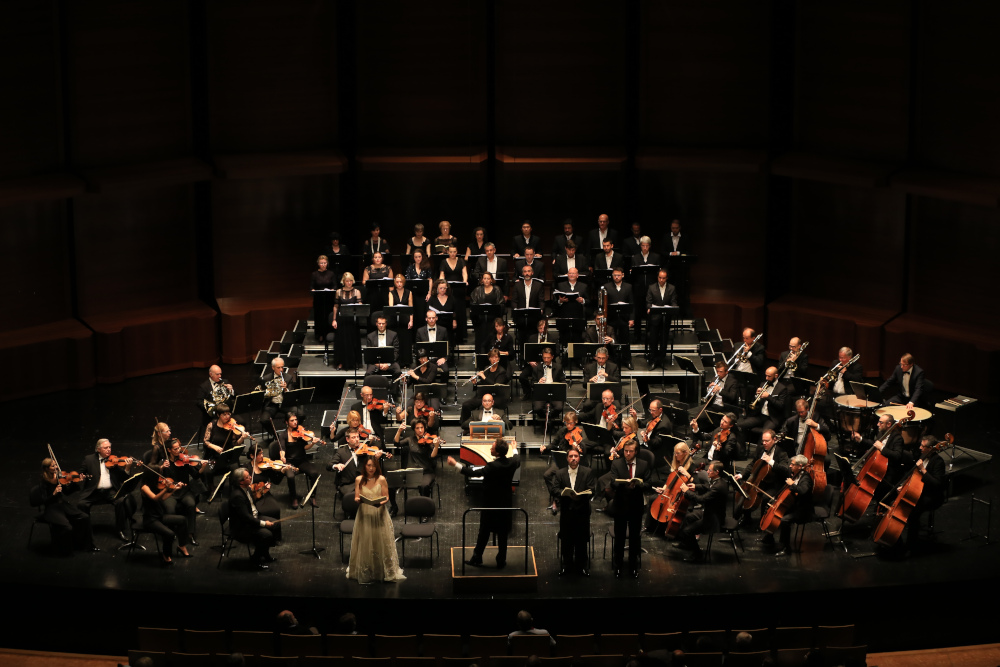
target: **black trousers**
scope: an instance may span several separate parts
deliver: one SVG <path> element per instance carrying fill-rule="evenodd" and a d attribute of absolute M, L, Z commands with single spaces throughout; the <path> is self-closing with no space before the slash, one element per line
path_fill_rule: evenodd
<path fill-rule="evenodd" d="M 187 519 L 182 515 L 168 513 L 159 518 L 144 517 L 143 525 L 148 530 L 160 536 L 163 542 L 163 554 L 167 557 L 172 557 L 174 539 L 176 539 L 179 546 L 185 546 L 189 541 L 189 536 Z"/>
<path fill-rule="evenodd" d="M 308 481 L 308 486 L 311 487 L 315 482 L 318 475 L 318 471 L 315 465 L 309 461 L 288 461 L 291 465 L 298 469 L 297 471 L 287 467 L 284 472 L 289 490 L 290 498 L 297 500 L 303 496 L 297 493 L 296 483 L 295 479 L 298 474 L 305 474 Z"/>
<path fill-rule="evenodd" d="M 506 559 L 508 536 L 510 529 L 510 510 L 489 510 L 482 513 L 476 545 L 474 551 L 475 557 L 481 559 L 488 543 L 490 534 L 495 534 L 498 550 L 496 558 L 497 564 L 504 564 Z"/>
<path fill-rule="evenodd" d="M 642 509 L 636 510 L 619 506 L 615 510 L 614 529 L 615 540 L 614 551 L 614 561 L 615 567 L 621 567 L 624 560 L 625 543 L 627 533 L 629 553 L 629 567 L 637 568 L 641 547 Z"/>
<path fill-rule="evenodd" d="M 94 488 L 88 499 L 90 506 L 109 504 L 113 505 L 115 516 L 116 529 L 120 532 L 125 533 L 130 527 L 130 517 L 135 513 L 137 506 L 135 498 L 130 494 L 125 494 L 117 498 L 114 497 L 116 492 L 115 489 L 100 489 Z"/>

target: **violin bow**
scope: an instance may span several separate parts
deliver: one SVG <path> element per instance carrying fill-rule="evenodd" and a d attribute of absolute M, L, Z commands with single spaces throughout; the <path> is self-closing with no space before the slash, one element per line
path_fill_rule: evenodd
<path fill-rule="evenodd" d="M 216 495 L 228 477 L 231 473 L 231 471 L 227 471 L 223 476 L 219 483 L 209 498 L 208 501 L 209 505 L 213 501 Z"/>

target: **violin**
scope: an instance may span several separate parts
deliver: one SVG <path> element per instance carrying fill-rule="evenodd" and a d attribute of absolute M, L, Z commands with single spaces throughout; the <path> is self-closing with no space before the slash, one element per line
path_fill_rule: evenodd
<path fill-rule="evenodd" d="M 366 408 L 371 411 L 378 410 L 384 411 L 387 407 L 391 405 L 389 401 L 385 399 L 377 399 L 373 398 L 367 405 Z"/>
<path fill-rule="evenodd" d="M 621 438 L 612 450 L 608 459 L 612 461 L 619 456 L 618 452 L 622 451 L 625 445 L 629 442 L 634 440 L 636 435 L 635 433 L 629 433 Z"/>
<path fill-rule="evenodd" d="M 268 469 L 277 470 L 284 470 L 286 467 L 296 471 L 298 470 L 296 467 L 286 463 L 284 463 L 279 460 L 272 460 L 265 457 L 261 463 L 257 464 L 257 467 L 262 470 Z"/>
<path fill-rule="evenodd" d="M 184 484 L 180 482 L 175 482 L 172 478 L 161 476 L 157 483 L 158 489 L 166 489 L 172 492 L 178 490 L 184 486 Z"/>
<path fill-rule="evenodd" d="M 601 412 L 601 415 L 607 424 L 609 429 L 614 425 L 620 415 L 613 404 Z"/>
<path fill-rule="evenodd" d="M 214 461 L 210 461 L 189 455 L 185 446 L 173 461 L 174 465 L 181 466 L 185 465 L 198 466 L 205 464 L 214 465 Z"/>
<path fill-rule="evenodd" d="M 378 440 L 381 439 L 374 435 L 372 431 L 368 429 L 361 425 L 358 429 L 359 439 L 363 441 L 370 440 Z"/>
<path fill-rule="evenodd" d="M 428 418 L 436 413 L 433 408 L 427 405 L 423 405 L 425 406 L 419 408 L 414 405 L 414 412 L 417 417 Z"/>
<path fill-rule="evenodd" d="M 576 449 L 582 453 L 582 448 L 583 434 L 582 429 L 578 426 L 577 426 L 567 432 L 564 437 L 571 448 Z"/>
<path fill-rule="evenodd" d="M 712 446 L 718 448 L 728 440 L 731 430 L 731 425 L 730 428 L 722 429 L 717 436 L 713 439 Z"/>
<path fill-rule="evenodd" d="M 105 467 L 110 469 L 116 467 L 127 467 L 133 463 L 133 459 L 130 457 L 123 457 L 114 455 L 110 455 L 104 462 Z"/>
<path fill-rule="evenodd" d="M 234 418 L 230 418 L 226 423 L 222 425 L 222 428 L 233 432 L 239 435 L 239 437 L 249 437 L 252 442 L 256 442 L 256 440 L 245 427 L 239 425 Z"/>
<path fill-rule="evenodd" d="M 250 489 L 255 498 L 259 500 L 267 493 L 269 492 L 271 484 L 267 481 L 263 481 L 259 482 L 255 482 L 250 484 Z"/>
<path fill-rule="evenodd" d="M 76 483 L 80 483 L 87 479 L 88 475 L 74 471 L 70 472 L 65 472 L 60 470 L 56 477 L 56 484 L 61 486 Z"/>
<path fill-rule="evenodd" d="M 442 439 L 437 439 L 434 435 L 426 434 L 417 439 L 418 444 L 432 445 L 436 444 L 440 446 L 446 442 Z M 437 441 L 435 444 L 435 440 Z"/>
<path fill-rule="evenodd" d="M 384 451 L 373 445 L 362 444 L 355 450 L 355 454 L 359 456 L 362 455 L 374 456 L 376 457 L 383 456 L 388 459 L 393 457 L 392 453 Z"/>
<path fill-rule="evenodd" d="M 326 444 L 321 438 L 316 438 L 314 431 L 307 431 L 300 425 L 298 425 L 295 430 L 289 431 L 285 434 L 289 437 L 293 437 L 297 439 L 301 439 L 307 442 L 314 442 L 318 441 L 319 444 Z"/>

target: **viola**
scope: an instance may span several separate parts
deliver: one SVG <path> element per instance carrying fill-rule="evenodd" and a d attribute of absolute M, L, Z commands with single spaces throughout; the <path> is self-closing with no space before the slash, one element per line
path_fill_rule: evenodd
<path fill-rule="evenodd" d="M 355 455 L 365 455 L 378 457 L 383 456 L 388 459 L 393 457 L 392 453 L 384 451 L 373 445 L 361 444 L 355 451 Z"/>
<path fill-rule="evenodd" d="M 612 450 L 609 456 L 609 460 L 613 460 L 619 456 L 619 453 L 627 443 L 635 439 L 635 433 L 629 433 L 621 438 Z"/>
<path fill-rule="evenodd" d="M 297 439 L 301 439 L 307 442 L 314 442 L 318 441 L 321 445 L 326 443 L 320 438 L 316 438 L 314 431 L 307 431 L 300 425 L 294 430 L 287 432 L 287 436 L 296 438 Z"/>
<path fill-rule="evenodd" d="M 582 429 L 578 426 L 577 426 L 567 432 L 564 437 L 570 447 L 579 450 L 577 451 L 582 451 L 581 446 L 583 439 L 583 434 Z"/>
<path fill-rule="evenodd" d="M 275 470 L 282 470 L 289 468 L 297 471 L 297 468 L 289 464 L 282 462 L 279 460 L 272 460 L 264 457 L 261 463 L 257 464 L 257 467 L 262 470 L 268 469 Z"/>
<path fill-rule="evenodd" d="M 221 426 L 223 428 L 239 435 L 239 437 L 249 437 L 251 441 L 256 442 L 256 440 L 245 427 L 239 425 L 235 419 L 231 418 Z"/>
<path fill-rule="evenodd" d="M 112 455 L 105 460 L 104 464 L 106 468 L 122 467 L 126 467 L 132 464 L 133 460 L 129 457 L 123 457 Z"/>
<path fill-rule="evenodd" d="M 660 421 L 662 417 L 657 417 L 648 423 L 645 429 L 644 436 L 647 441 Z"/>
<path fill-rule="evenodd" d="M 259 500 L 267 493 L 269 492 L 271 484 L 267 481 L 258 482 L 252 483 L 251 482 L 250 489 L 255 498 Z"/>

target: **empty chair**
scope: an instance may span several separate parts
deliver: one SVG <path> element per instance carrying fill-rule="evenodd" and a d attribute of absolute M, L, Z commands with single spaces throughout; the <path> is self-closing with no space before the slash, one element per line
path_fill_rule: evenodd
<path fill-rule="evenodd" d="M 354 667 L 391 667 L 392 658 L 388 657 L 353 657 L 353 663 Z"/>
<path fill-rule="evenodd" d="M 742 652 L 729 652 L 726 656 L 725 663 L 726 667 L 760 667 L 765 657 L 772 653 L 768 650 L 758 650 L 760 651 Z"/>
<path fill-rule="evenodd" d="M 684 649 L 685 653 L 697 652 L 702 653 L 721 651 L 725 648 L 726 644 L 725 638 L 726 634 L 726 630 L 707 630 L 705 631 L 689 631 L 685 642 Z"/>
<path fill-rule="evenodd" d="M 561 656 L 557 657 L 539 657 L 540 663 L 549 667 L 569 667 L 575 663 L 575 660 L 573 656 Z"/>
<path fill-rule="evenodd" d="M 450 657 L 446 656 L 439 659 L 440 664 L 444 667 L 467 667 L 474 664 L 482 666 L 488 663 L 488 657 L 470 655 L 469 657 Z"/>
<path fill-rule="evenodd" d="M 579 663 L 585 667 L 622 667 L 623 662 L 622 655 L 606 655 L 596 654 L 594 655 L 585 655 L 578 658 Z"/>
<path fill-rule="evenodd" d="M 247 656 L 258 656 L 263 655 L 272 656 L 276 655 L 274 637 L 273 632 L 259 631 L 240 631 L 234 630 L 231 634 L 231 651 L 241 653 Z"/>
<path fill-rule="evenodd" d="M 193 667 L 216 667 L 218 660 L 214 654 L 206 653 L 201 653 L 175 652 L 170 655 L 170 664 L 174 666 Z"/>
<path fill-rule="evenodd" d="M 493 655 L 488 658 L 488 660 L 490 667 L 524 667 L 526 656 Z"/>
<path fill-rule="evenodd" d="M 720 650 L 715 652 L 685 652 L 684 657 L 686 667 L 721 667 L 723 663 L 723 655 Z"/>
<path fill-rule="evenodd" d="M 551 655 L 552 638 L 548 634 L 542 635 L 533 634 L 531 635 L 515 635 L 510 637 L 509 642 L 509 651 L 512 656 L 528 656 L 535 655 L 542 657 Z"/>
<path fill-rule="evenodd" d="M 278 656 L 260 655 L 253 658 L 253 663 L 259 667 L 298 667 L 299 658 L 296 656 Z"/>
<path fill-rule="evenodd" d="M 424 634 L 422 642 L 422 655 L 428 657 L 443 658 L 441 657 L 460 658 L 463 656 L 462 645 L 462 640 L 461 635 Z"/>
<path fill-rule="evenodd" d="M 345 536 L 350 536 L 353 540 L 353 532 L 355 521 L 354 519 L 346 519 L 338 523 L 339 546 L 342 562 L 346 562 L 344 555 Z"/>
<path fill-rule="evenodd" d="M 433 657 L 418 657 L 408 656 L 406 657 L 393 657 L 393 663 L 394 667 L 436 667 L 437 663 L 437 659 Z"/>
<path fill-rule="evenodd" d="M 818 626 L 816 629 L 815 646 L 824 648 L 833 646 L 840 647 L 848 647 L 854 645 L 855 626 L 851 623 L 850 625 L 834 626 Z"/>
<path fill-rule="evenodd" d="M 824 649 L 826 653 L 827 660 L 827 664 L 838 665 L 846 664 L 851 661 L 857 664 L 865 664 L 867 649 L 867 645 L 858 645 L 856 646 L 847 646 L 843 647 L 829 646 Z"/>
<path fill-rule="evenodd" d="M 336 655 L 348 657 L 367 657 L 371 656 L 369 645 L 369 639 L 367 635 L 357 635 L 327 634 L 327 653 L 331 655 Z"/>
<path fill-rule="evenodd" d="M 183 646 L 186 653 L 195 654 L 221 654 L 228 653 L 228 647 L 225 630 L 211 630 L 205 631 L 185 629 L 182 632 Z"/>
<path fill-rule="evenodd" d="M 812 649 L 808 648 L 785 648 L 774 651 L 775 663 L 780 667 L 800 667 L 805 664 L 806 657 Z"/>
<path fill-rule="evenodd" d="M 436 549 L 440 550 L 440 540 L 433 520 L 436 510 L 433 499 L 421 496 L 406 499 L 404 507 L 404 524 L 400 529 L 399 535 L 402 547 L 401 565 L 405 558 L 406 541 L 424 538 L 428 539 L 429 555 L 433 566 L 434 548 L 434 537 L 438 538 Z M 409 518 L 426 519 L 428 523 L 408 523 Z"/>
<path fill-rule="evenodd" d="M 585 634 L 583 635 L 559 635 L 554 653 L 559 656 L 575 656 L 590 655 L 594 653 L 595 649 L 595 634 Z"/>
<path fill-rule="evenodd" d="M 813 648 L 813 627 L 776 627 L 772 636 L 772 649 L 776 650 L 781 649 Z"/>
<path fill-rule="evenodd" d="M 679 632 L 661 633 L 644 633 L 643 638 L 643 646 L 646 651 L 662 650 L 671 651 L 682 649 L 683 645 L 683 634 Z M 560 644 L 563 638 L 560 637 Z"/>
<path fill-rule="evenodd" d="M 299 659 L 299 667 L 350 667 L 352 658 L 340 656 L 301 656 Z"/>
<path fill-rule="evenodd" d="M 179 633 L 178 629 L 154 628 L 142 627 L 137 628 L 139 651 L 174 652 L 180 650 Z"/>
<path fill-rule="evenodd" d="M 382 635 L 376 634 L 374 638 L 374 656 L 379 657 L 414 656 L 419 656 L 417 637 L 415 634 L 411 635 Z"/>
<path fill-rule="evenodd" d="M 321 656 L 325 655 L 323 644 L 323 637 L 320 635 L 313 635 L 279 634 L 279 652 L 281 656 Z"/>
<path fill-rule="evenodd" d="M 507 655 L 508 650 L 507 645 L 507 635 L 470 635 L 469 642 L 468 654 L 478 656 L 486 656 L 490 657 Z"/>
<path fill-rule="evenodd" d="M 167 667 L 168 662 L 167 661 L 166 653 L 162 651 L 132 650 L 128 650 L 129 664 L 134 664 L 139 658 L 146 657 L 150 658 L 152 660 L 154 667 Z"/>
<path fill-rule="evenodd" d="M 620 656 L 625 655 L 631 656 L 637 654 L 639 649 L 638 634 L 601 634 L 598 643 L 600 654 L 607 655 L 615 654 Z"/>

